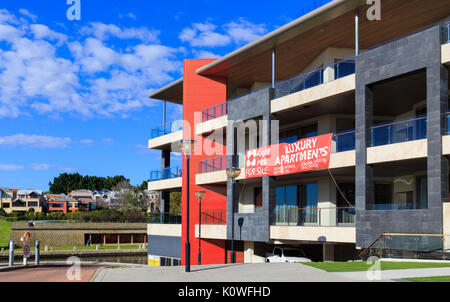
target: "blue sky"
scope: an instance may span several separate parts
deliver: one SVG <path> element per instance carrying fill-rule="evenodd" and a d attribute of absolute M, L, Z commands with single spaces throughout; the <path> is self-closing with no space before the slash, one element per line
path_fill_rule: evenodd
<path fill-rule="evenodd" d="M 2 0 L 0 7 L 0 187 L 48 189 L 48 182 L 61 173 L 67 172 L 101 176 L 125 175 L 134 185 L 149 178 L 149 172 L 160 167 L 160 152 L 147 150 L 146 146 L 152 128 L 162 124 L 162 103 L 148 98 L 150 92 L 180 77 L 184 58 L 207 58 L 221 56 L 291 21 L 302 14 L 304 8 L 310 8 L 314 1 L 280 1 L 275 6 L 273 1 L 219 1 L 205 0 L 175 1 L 109 0 L 81 0 L 81 21 L 68 21 L 66 0 L 12 1 Z M 181 107 L 169 104 L 168 109 L 168 121 L 181 118 Z M 179 164 L 180 156 L 173 158 L 173 165 Z"/>

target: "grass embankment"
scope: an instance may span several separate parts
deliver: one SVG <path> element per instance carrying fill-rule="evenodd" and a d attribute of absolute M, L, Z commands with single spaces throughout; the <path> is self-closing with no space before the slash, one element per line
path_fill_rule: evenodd
<path fill-rule="evenodd" d="M 302 263 L 313 267 L 330 272 L 346 272 L 367 271 L 374 264 L 368 264 L 364 261 L 358 261 L 354 262 L 332 262 Z M 401 262 L 381 261 L 381 270 L 391 270 L 414 269 L 429 268 L 446 267 L 450 267 L 450 263 L 412 262 Z"/>
<path fill-rule="evenodd" d="M 9 242 L 10 238 L 11 226 L 12 222 L 11 221 L 1 220 L 0 218 L 0 248 L 4 248 L 8 247 Z"/>
<path fill-rule="evenodd" d="M 427 277 L 409 278 L 408 278 L 403 279 L 409 281 L 414 282 L 450 282 L 450 276 L 437 276 L 435 277 Z"/>

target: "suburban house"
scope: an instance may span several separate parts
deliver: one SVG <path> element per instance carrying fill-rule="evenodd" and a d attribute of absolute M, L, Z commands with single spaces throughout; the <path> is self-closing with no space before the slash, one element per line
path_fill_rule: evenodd
<path fill-rule="evenodd" d="M 160 215 L 148 223 L 149 263 L 153 265 L 185 265 L 188 256 L 191 264 L 197 264 L 201 244 L 201 264 L 245 263 L 262 262 L 276 246 L 293 249 L 315 261 L 354 259 L 366 252 L 392 253 L 400 257 L 437 258 L 448 257 L 450 226 L 449 180 L 450 132 L 449 118 L 450 8 L 449 0 L 396 0 L 382 1 L 380 22 L 369 15 L 371 6 L 364 0 L 334 0 L 256 40 L 218 59 L 188 59 L 184 61 L 183 77 L 152 93 L 149 98 L 182 105 L 184 123 L 166 120 L 163 112 L 163 125 L 151 131 L 147 147 L 161 151 L 161 168 L 153 172 L 147 189 L 161 193 Z M 177 143 L 182 140 L 196 140 L 189 158 L 183 157 L 183 167 L 170 167 L 171 154 L 181 152 Z M 182 192 L 182 217 L 175 217 L 169 202 L 169 192 Z M 277 148 L 285 154 L 270 167 L 266 156 Z M 199 210 L 200 191 L 205 193 Z M 185 141 L 183 153 L 188 155 Z"/>
<path fill-rule="evenodd" d="M 13 195 L 13 199 L 9 208 L 5 208 L 6 213 L 19 212 L 25 213 L 28 212 L 32 209 L 37 213 L 44 212 L 45 206 L 45 201 L 42 190 L 35 190 L 29 189 L 31 190 L 12 190 L 14 194 Z"/>

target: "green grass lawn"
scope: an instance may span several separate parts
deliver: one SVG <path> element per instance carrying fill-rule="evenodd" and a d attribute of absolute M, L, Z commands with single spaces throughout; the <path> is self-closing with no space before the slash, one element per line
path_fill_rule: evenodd
<path fill-rule="evenodd" d="M 438 276 L 436 277 L 428 277 L 410 278 L 405 278 L 404 280 L 410 281 L 413 282 L 450 282 L 450 276 Z"/>
<path fill-rule="evenodd" d="M 358 261 L 356 262 L 320 262 L 302 263 L 322 270 L 329 272 L 347 272 L 366 271 L 374 264 L 369 265 L 364 261 Z M 450 263 L 440 263 L 418 262 L 399 262 L 381 261 L 381 270 L 389 270 L 412 269 L 428 268 L 445 267 L 450 267 Z"/>
<path fill-rule="evenodd" d="M 5 248 L 8 247 L 9 242 L 10 238 L 11 226 L 12 222 L 3 220 L 0 220 L 0 249 L 1 247 Z"/>

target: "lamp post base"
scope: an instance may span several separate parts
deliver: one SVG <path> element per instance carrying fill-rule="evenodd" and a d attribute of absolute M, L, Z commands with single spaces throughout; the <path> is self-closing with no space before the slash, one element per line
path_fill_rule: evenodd
<path fill-rule="evenodd" d="M 231 254 L 231 263 L 234 263 L 232 264 L 236 263 L 236 258 L 235 251 L 232 251 Z"/>

